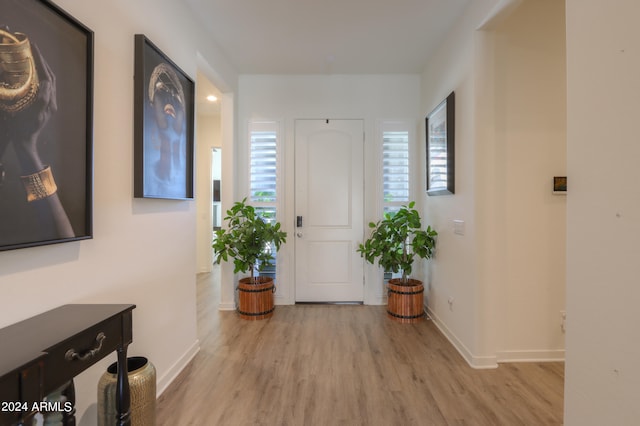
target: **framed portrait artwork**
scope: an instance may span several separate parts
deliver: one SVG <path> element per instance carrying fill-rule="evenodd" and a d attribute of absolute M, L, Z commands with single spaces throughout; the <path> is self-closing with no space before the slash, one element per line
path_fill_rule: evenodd
<path fill-rule="evenodd" d="M 194 193 L 194 82 L 144 35 L 139 34 L 135 36 L 134 121 L 134 194 L 135 198 L 193 199 Z"/>
<path fill-rule="evenodd" d="M 92 238 L 92 155 L 93 133 L 93 32 L 67 13 L 51 2 L 42 0 L 0 0 L 0 250 L 6 250 Z"/>
<path fill-rule="evenodd" d="M 453 91 L 449 96 L 436 107 L 426 118 L 426 148 L 427 158 L 426 179 L 428 195 L 442 195 L 455 194 L 455 96 Z"/>

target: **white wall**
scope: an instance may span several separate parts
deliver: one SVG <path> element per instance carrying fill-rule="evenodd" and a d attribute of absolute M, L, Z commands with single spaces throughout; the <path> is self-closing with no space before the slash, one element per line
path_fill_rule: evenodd
<path fill-rule="evenodd" d="M 425 196 L 426 182 L 422 179 L 422 187 L 418 192 L 422 194 L 424 218 L 439 232 L 435 257 L 430 261 L 431 271 L 428 290 L 426 294 L 430 315 L 471 364 L 480 365 L 477 337 L 479 327 L 478 288 L 476 242 L 475 176 L 476 172 L 475 149 L 475 113 L 474 36 L 476 27 L 487 14 L 493 2 L 472 2 L 451 30 L 433 58 L 429 61 L 422 77 L 422 102 L 421 109 L 423 118 L 451 92 L 455 91 L 456 116 L 455 149 L 456 184 L 455 195 L 437 196 Z M 453 220 L 463 220 L 465 224 L 465 236 L 453 235 Z M 426 170 L 424 147 L 419 157 L 422 161 L 421 170 Z M 420 131 L 424 138 L 425 129 L 423 124 Z M 454 302 L 449 305 L 450 298 Z"/>
<path fill-rule="evenodd" d="M 637 282 L 640 275 L 640 200 L 638 196 L 640 145 L 638 138 L 637 116 L 640 109 L 640 28 L 636 20 L 640 14 L 640 3 L 633 0 L 619 0 L 605 3 L 597 0 L 566 0 L 567 29 L 567 103 L 568 165 L 569 187 L 567 214 L 567 353 L 565 392 L 565 424 L 569 426 L 622 425 L 636 425 L 640 416 L 638 390 L 640 383 L 640 341 L 638 337 L 638 307 L 640 303 L 640 287 Z"/>
<path fill-rule="evenodd" d="M 4 252 L 0 252 L 0 326 L 5 326 L 66 303 L 134 303 L 134 339 L 129 354 L 147 356 L 157 367 L 160 391 L 197 349 L 195 300 L 196 244 L 196 202 L 133 199 L 133 87 L 134 33 L 144 33 L 195 80 L 197 56 L 201 55 L 234 88 L 237 82 L 235 74 L 212 42 L 193 25 L 194 19 L 179 3 L 168 0 L 89 2 L 81 0 L 58 0 L 58 4 L 95 32 L 94 151 L 94 238 L 90 240 Z M 114 354 L 79 376 L 76 381 L 79 425 L 96 424 L 96 385 L 101 374 L 115 358 Z"/>
<path fill-rule="evenodd" d="M 301 76 L 244 75 L 240 77 L 239 91 L 238 167 L 240 171 L 238 175 L 239 200 L 248 194 L 247 175 L 247 159 L 248 123 L 252 120 L 270 120 L 279 122 L 283 133 L 285 167 L 281 178 L 284 183 L 283 216 L 279 219 L 289 236 L 287 244 L 281 248 L 278 266 L 285 275 L 279 277 L 279 283 L 275 303 L 284 304 L 294 303 L 293 268 L 294 216 L 294 119 L 304 118 L 365 119 L 365 223 L 376 220 L 379 214 L 375 187 L 378 177 L 377 127 L 382 119 L 406 119 L 418 126 L 416 114 L 419 109 L 420 77 L 416 75 L 323 75 Z M 365 273 L 365 304 L 383 304 L 382 278 L 377 267 L 367 265 Z"/>
<path fill-rule="evenodd" d="M 494 183 L 503 193 L 500 209 L 504 209 L 504 255 L 501 261 L 503 265 L 502 299 L 498 353 L 498 360 L 564 359 L 564 337 L 561 326 L 561 313 L 565 308 L 566 197 L 552 194 L 553 176 L 566 176 L 566 65 L 564 0 L 527 0 L 506 19 L 493 29 L 495 45 L 494 79 L 495 101 L 494 119 L 497 145 L 503 162 L 499 169 L 501 176 Z"/>
<path fill-rule="evenodd" d="M 451 91 L 456 92 L 456 195 L 424 197 L 425 215 L 439 232 L 436 258 L 431 261 L 431 283 L 427 300 L 432 317 L 472 366 L 491 367 L 499 361 L 562 359 L 564 345 L 559 312 L 564 309 L 565 198 L 551 195 L 552 176 L 565 174 L 564 27 L 563 3 L 557 0 L 523 1 L 517 9 L 512 2 L 501 2 L 496 10 L 490 1 L 473 3 L 451 32 L 425 70 L 422 81 L 422 110 L 425 115 Z M 465 220 L 465 235 L 453 234 L 453 220 Z"/>
<path fill-rule="evenodd" d="M 212 115 L 198 114 L 196 121 L 197 154 L 196 175 L 197 231 L 197 241 L 197 272 L 210 272 L 212 268 L 213 256 L 211 246 L 213 234 L 212 227 L 212 151 L 214 147 L 220 148 L 222 143 L 221 138 L 221 124 L 219 115 Z"/>

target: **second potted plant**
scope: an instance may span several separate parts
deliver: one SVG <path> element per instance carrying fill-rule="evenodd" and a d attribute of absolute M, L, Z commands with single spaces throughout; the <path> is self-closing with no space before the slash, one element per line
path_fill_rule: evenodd
<path fill-rule="evenodd" d="M 250 271 L 250 277 L 240 279 L 237 289 L 239 290 L 238 311 L 242 318 L 252 320 L 264 319 L 270 317 L 274 311 L 273 294 L 275 290 L 273 278 L 264 276 L 256 276 L 254 272 L 270 265 L 281 245 L 286 242 L 286 232 L 282 231 L 279 222 L 269 223 L 257 214 L 254 207 L 246 204 L 246 197 L 240 202 L 236 202 L 228 212 L 224 220 L 228 222 L 228 229 L 220 229 L 215 232 L 215 236 L 212 246 L 215 258 L 214 262 L 218 264 L 233 257 L 234 265 L 234 273 L 245 273 Z"/>
<path fill-rule="evenodd" d="M 418 211 L 414 209 L 415 202 L 410 202 L 407 206 L 403 206 L 395 213 L 386 213 L 383 220 L 370 223 L 371 235 L 357 250 L 366 261 L 373 264 L 377 262 L 386 272 L 401 273 L 403 278 L 391 278 L 388 283 L 388 298 L 387 311 L 390 318 L 401 323 L 411 323 L 418 322 L 424 316 L 424 287 L 421 281 L 409 278 L 416 256 L 425 259 L 431 258 L 435 249 L 437 232 L 429 226 L 423 231 Z"/>

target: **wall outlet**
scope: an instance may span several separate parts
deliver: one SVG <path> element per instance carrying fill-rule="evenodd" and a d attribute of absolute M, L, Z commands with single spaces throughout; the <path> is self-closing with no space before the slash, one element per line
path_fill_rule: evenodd
<path fill-rule="evenodd" d="M 566 311 L 562 310 L 564 311 L 560 311 L 561 322 L 560 324 L 562 332 L 565 333 L 566 331 Z"/>
<path fill-rule="evenodd" d="M 453 297 L 449 297 L 448 300 L 449 308 L 452 312 L 453 310 L 453 304 L 455 299 Z"/>

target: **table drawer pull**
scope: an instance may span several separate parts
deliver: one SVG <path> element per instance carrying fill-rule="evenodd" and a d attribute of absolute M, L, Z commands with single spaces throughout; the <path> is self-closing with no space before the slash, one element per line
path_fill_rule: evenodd
<path fill-rule="evenodd" d="M 96 343 L 96 347 L 88 351 L 83 354 L 78 353 L 75 349 L 71 348 L 65 354 L 65 359 L 68 361 L 78 360 L 83 361 L 89 360 L 99 353 L 102 348 L 104 340 L 106 339 L 106 335 L 101 331 L 96 337 L 95 341 Z"/>

